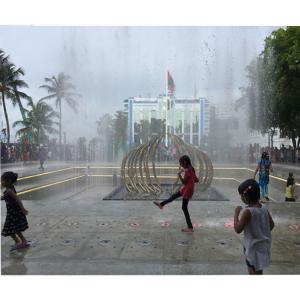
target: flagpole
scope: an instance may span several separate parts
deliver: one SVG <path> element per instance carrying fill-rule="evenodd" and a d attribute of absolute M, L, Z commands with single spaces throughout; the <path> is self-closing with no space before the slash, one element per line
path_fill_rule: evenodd
<path fill-rule="evenodd" d="M 165 145 L 167 148 L 168 144 L 168 120 L 167 116 L 168 104 L 168 72 L 167 70 L 166 77 L 166 98 L 165 115 L 166 120 L 165 123 Z"/>

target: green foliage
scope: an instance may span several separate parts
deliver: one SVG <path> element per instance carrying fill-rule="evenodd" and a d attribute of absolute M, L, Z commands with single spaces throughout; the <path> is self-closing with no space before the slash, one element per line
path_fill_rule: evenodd
<path fill-rule="evenodd" d="M 123 111 L 117 111 L 115 114 L 113 122 L 114 132 L 114 141 L 115 145 L 114 149 L 116 157 L 117 157 L 122 154 L 126 151 L 127 139 L 127 126 L 128 120 L 127 113 Z"/>
<path fill-rule="evenodd" d="M 247 105 L 249 116 L 249 126 L 253 129 L 259 130 L 263 133 L 270 132 L 274 132 L 274 128 L 279 128 L 283 134 L 291 138 L 296 148 L 296 138 L 300 136 L 300 37 L 300 27 L 288 27 L 284 29 L 281 28 L 275 31 L 265 39 L 265 44 L 263 52 L 246 68 L 249 84 L 247 88 L 242 89 L 242 96 L 237 102 L 238 107 Z"/>
<path fill-rule="evenodd" d="M 26 116 L 25 120 L 16 121 L 13 125 L 13 127 L 22 127 L 17 131 L 16 136 L 20 137 L 21 140 L 27 137 L 28 132 L 32 133 L 33 142 L 38 144 L 47 142 L 47 133 L 49 134 L 58 133 L 58 130 L 53 127 L 59 123 L 55 121 L 58 117 L 58 114 L 46 103 L 42 100 L 39 100 L 35 105 L 31 98 L 29 99 L 28 104 L 29 109 L 25 109 L 25 116 Z"/>
<path fill-rule="evenodd" d="M 64 102 L 75 112 L 77 112 L 77 108 L 78 104 L 76 99 L 82 96 L 75 92 L 75 86 L 71 82 L 71 77 L 63 73 L 59 73 L 57 77 L 53 76 L 50 78 L 44 78 L 46 84 L 39 87 L 46 90 L 49 95 L 42 98 L 41 100 L 55 99 L 56 108 L 60 109 L 59 110 L 59 136 L 60 156 L 62 156 L 62 102 Z"/>
<path fill-rule="evenodd" d="M 14 106 L 17 104 L 18 105 L 24 120 L 25 118 L 23 106 L 21 102 L 21 98 L 28 100 L 29 96 L 23 92 L 18 91 L 21 88 L 27 88 L 28 86 L 25 81 L 24 81 L 19 78 L 25 74 L 24 70 L 21 68 L 17 68 L 14 64 L 9 61 L 9 56 L 5 55 L 4 51 L 0 49 L 0 92 L 4 113 L 6 121 L 7 135 L 7 142 L 10 142 L 10 127 L 7 109 L 6 108 L 6 98 L 9 99 Z"/>
<path fill-rule="evenodd" d="M 274 101 L 272 106 L 278 115 L 277 124 L 284 134 L 291 138 L 295 148 L 296 144 L 296 138 L 300 136 L 300 54 L 300 27 L 288 27 L 285 29 L 280 29 L 272 33 L 266 40 L 265 53 L 272 52 L 272 59 L 274 83 L 273 94 Z"/>

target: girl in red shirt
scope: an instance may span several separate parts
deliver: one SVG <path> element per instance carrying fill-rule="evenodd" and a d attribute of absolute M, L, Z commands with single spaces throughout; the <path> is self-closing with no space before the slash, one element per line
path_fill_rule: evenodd
<path fill-rule="evenodd" d="M 189 156 L 185 155 L 180 157 L 179 161 L 180 167 L 180 171 L 178 174 L 178 176 L 183 185 L 178 192 L 170 196 L 170 198 L 159 203 L 155 201 L 153 203 L 161 209 L 167 204 L 171 202 L 175 199 L 181 197 L 183 198 L 182 203 L 182 209 L 184 213 L 188 227 L 181 230 L 184 232 L 194 232 L 193 227 L 188 210 L 188 203 L 192 196 L 194 192 L 194 184 L 199 181 L 195 173 L 195 171 L 191 163 Z"/>

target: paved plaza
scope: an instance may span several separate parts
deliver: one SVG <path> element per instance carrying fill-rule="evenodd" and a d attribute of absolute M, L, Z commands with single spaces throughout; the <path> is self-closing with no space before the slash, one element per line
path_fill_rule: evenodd
<path fill-rule="evenodd" d="M 29 211 L 28 220 L 30 228 L 24 233 L 33 245 L 28 249 L 10 252 L 11 239 L 2 237 L 1 248 L 2 274 L 18 274 L 22 275 L 57 274 L 98 274 L 109 275 L 126 274 L 173 275 L 248 274 L 242 252 L 242 236 L 235 233 L 233 227 L 233 213 L 236 206 L 242 204 L 237 193 L 237 187 L 240 181 L 251 176 L 251 166 L 240 169 L 235 166 L 216 166 L 212 186 L 229 201 L 191 201 L 189 205 L 190 214 L 195 227 L 195 233 L 182 233 L 180 229 L 186 225 L 180 201 L 175 201 L 160 211 L 151 201 L 125 200 L 103 200 L 115 187 L 111 176 L 117 166 L 95 170 L 99 176 L 99 181 L 84 182 L 55 190 L 59 185 L 46 189 L 46 191 L 28 199 L 24 198 L 24 205 Z M 272 261 L 270 267 L 265 270 L 265 274 L 300 274 L 300 203 L 284 203 L 284 182 L 271 177 L 270 190 L 271 201 L 267 204 L 275 222 L 275 228 L 272 234 Z M 18 191 L 50 182 L 55 182 L 72 175 L 59 172 L 35 178 L 30 178 L 29 182 L 17 185 Z M 21 176 L 30 176 L 39 173 L 36 165 L 23 167 L 18 165 Z M 49 164 L 45 172 L 50 172 L 71 166 L 71 165 Z M 4 200 L 1 204 L 1 222 L 3 226 L 6 212 Z"/>

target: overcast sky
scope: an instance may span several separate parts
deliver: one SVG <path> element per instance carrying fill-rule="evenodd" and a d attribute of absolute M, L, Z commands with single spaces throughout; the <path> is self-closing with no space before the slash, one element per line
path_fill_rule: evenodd
<path fill-rule="evenodd" d="M 15 64 L 24 68 L 26 73 L 24 79 L 30 87 L 26 91 L 36 101 L 46 95 L 45 91 L 39 88 L 45 77 L 56 75 L 60 72 L 64 72 L 70 75 L 79 93 L 83 96 L 79 103 L 80 113 L 76 115 L 67 107 L 63 107 L 63 130 L 67 132 L 67 137 L 69 141 L 81 136 L 92 137 L 96 135 L 96 121 L 104 113 L 113 113 L 117 110 L 123 108 L 123 100 L 131 96 L 156 96 L 165 92 L 166 86 L 165 78 L 167 69 L 172 73 L 176 87 L 176 95 L 190 97 L 195 95 L 204 97 L 216 104 L 221 102 L 235 100 L 239 95 L 238 89 L 246 84 L 245 68 L 250 61 L 262 51 L 265 37 L 273 31 L 276 27 L 45 27 L 23 26 L 0 26 L 0 48 L 10 55 L 11 61 Z M 11 123 L 21 117 L 18 109 L 8 106 Z M 0 116 L 3 118 L 2 107 Z"/>

